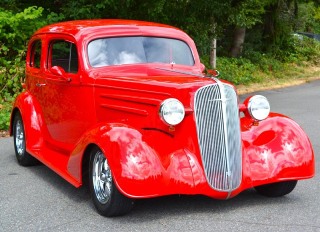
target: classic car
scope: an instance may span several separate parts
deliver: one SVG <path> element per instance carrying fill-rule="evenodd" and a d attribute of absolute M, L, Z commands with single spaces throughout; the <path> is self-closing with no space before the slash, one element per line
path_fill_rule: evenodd
<path fill-rule="evenodd" d="M 201 62 L 194 42 L 187 34 L 177 28 L 166 25 L 148 22 L 124 20 L 79 20 L 59 23 L 43 27 L 33 34 L 29 42 L 26 60 L 26 73 L 23 92 L 16 98 L 12 111 L 10 131 L 13 136 L 17 162 L 23 166 L 34 165 L 40 161 L 76 187 L 88 184 L 94 206 L 101 215 L 108 216 L 123 215 L 132 209 L 135 199 L 148 198 L 175 194 L 204 195 L 217 199 L 229 199 L 249 188 L 255 188 L 257 192 L 265 196 L 276 197 L 288 194 L 295 188 L 297 181 L 313 177 L 315 170 L 313 149 L 308 137 L 298 124 L 291 119 L 278 113 L 270 112 L 270 104 L 264 96 L 252 95 L 241 104 L 234 85 L 216 77 L 215 72 L 206 72 L 205 66 Z"/>

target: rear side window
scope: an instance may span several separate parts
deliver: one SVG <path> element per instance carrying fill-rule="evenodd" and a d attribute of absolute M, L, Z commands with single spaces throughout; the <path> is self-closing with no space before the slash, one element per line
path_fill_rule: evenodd
<path fill-rule="evenodd" d="M 42 41 L 38 40 L 34 42 L 33 41 L 31 52 L 29 63 L 29 66 L 32 67 L 36 68 L 40 68 L 41 54 L 41 42 Z"/>
<path fill-rule="evenodd" d="M 77 73 L 78 71 L 78 59 L 77 50 L 75 44 L 72 43 L 67 41 L 61 40 L 56 40 L 51 43 L 50 48 L 49 54 L 51 54 L 49 57 L 48 64 L 49 62 L 48 67 L 58 66 L 62 67 L 65 71 L 65 72 L 72 73 Z"/>

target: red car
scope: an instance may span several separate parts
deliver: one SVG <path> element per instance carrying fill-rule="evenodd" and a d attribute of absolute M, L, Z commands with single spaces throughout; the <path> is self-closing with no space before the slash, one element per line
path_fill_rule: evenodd
<path fill-rule="evenodd" d="M 47 26 L 37 31 L 30 39 L 27 53 L 25 91 L 19 95 L 14 103 L 11 120 L 11 128 L 17 160 L 24 167 L 40 161 L 56 172 L 77 188 L 85 183 L 89 184 L 93 202 L 98 212 L 106 217 L 124 214 L 132 208 L 135 199 L 155 197 L 174 194 L 205 195 L 218 199 L 228 199 L 253 186 L 258 193 L 273 197 L 282 196 L 291 192 L 299 180 L 313 177 L 315 170 L 313 149 L 305 132 L 292 119 L 277 113 L 270 113 L 269 101 L 261 95 L 250 96 L 242 105 L 238 101 L 237 92 L 232 84 L 205 74 L 205 67 L 201 63 L 193 40 L 181 30 L 170 26 L 147 22 L 120 20 L 86 20 L 60 23 Z"/>

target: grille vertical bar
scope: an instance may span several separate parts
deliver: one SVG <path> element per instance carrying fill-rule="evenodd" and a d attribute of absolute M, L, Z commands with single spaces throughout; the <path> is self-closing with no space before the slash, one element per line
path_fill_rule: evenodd
<path fill-rule="evenodd" d="M 237 96 L 234 90 L 231 86 L 217 82 L 217 84 L 206 86 L 199 89 L 195 95 L 195 115 L 198 137 L 202 160 L 208 182 L 213 189 L 230 192 L 238 187 L 240 184 L 242 176 L 242 166 L 241 151 L 240 124 L 237 100 Z"/>

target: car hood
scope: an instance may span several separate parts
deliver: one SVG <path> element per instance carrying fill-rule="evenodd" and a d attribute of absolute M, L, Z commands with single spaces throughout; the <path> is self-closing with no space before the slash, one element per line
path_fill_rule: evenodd
<path fill-rule="evenodd" d="M 89 74 L 94 80 L 95 78 L 95 83 L 99 85 L 113 82 L 117 82 L 129 85 L 132 87 L 141 85 L 144 86 L 146 85 L 177 89 L 197 87 L 215 83 L 216 82 L 213 78 L 207 77 L 200 72 L 198 68 L 192 67 L 173 67 L 170 65 L 148 66 L 150 65 L 125 65 L 121 66 L 117 66 L 104 68 L 98 68 L 90 71 Z"/>

